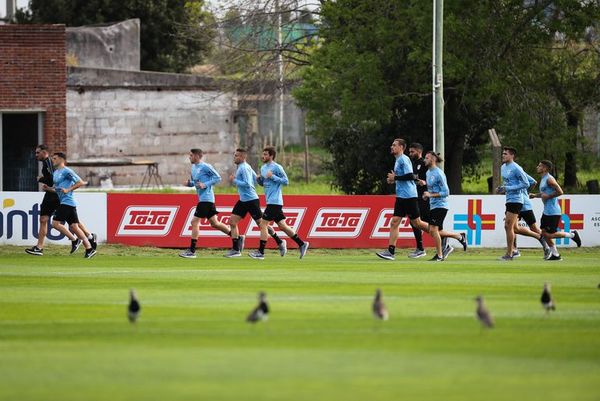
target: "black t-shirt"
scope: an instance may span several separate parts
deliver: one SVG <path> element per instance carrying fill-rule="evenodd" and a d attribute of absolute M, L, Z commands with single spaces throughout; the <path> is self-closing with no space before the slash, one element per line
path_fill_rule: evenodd
<path fill-rule="evenodd" d="M 38 179 L 38 182 L 45 184 L 50 187 L 54 186 L 53 185 L 53 175 L 54 169 L 51 161 L 50 158 L 47 158 L 42 161 L 42 177 Z"/>
<path fill-rule="evenodd" d="M 425 166 L 425 162 L 423 158 L 420 158 L 415 160 L 411 160 L 413 167 L 413 173 L 417 175 L 418 179 L 426 181 L 426 177 L 427 167 Z M 427 187 L 426 185 L 422 186 L 417 184 L 417 188 L 419 199 L 422 199 L 422 194 L 426 191 Z"/>

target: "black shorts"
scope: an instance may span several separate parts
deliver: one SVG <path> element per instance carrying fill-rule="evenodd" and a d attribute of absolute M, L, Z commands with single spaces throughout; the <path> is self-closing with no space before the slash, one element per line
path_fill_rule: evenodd
<path fill-rule="evenodd" d="M 521 211 L 519 214 L 519 219 L 522 219 L 529 226 L 531 226 L 536 223 L 536 219 L 533 210 L 529 210 L 525 211 Z"/>
<path fill-rule="evenodd" d="M 54 215 L 53 219 L 62 223 L 67 222 L 68 224 L 72 224 L 79 223 L 76 207 L 67 205 L 61 205 L 57 209 Z"/>
<path fill-rule="evenodd" d="M 394 209 L 394 216 L 402 217 L 407 216 L 412 220 L 417 218 L 420 216 L 419 212 L 419 208 L 417 198 L 402 198 L 396 197 Z"/>
<path fill-rule="evenodd" d="M 540 228 L 546 232 L 552 234 L 556 233 L 558 230 L 558 226 L 560 222 L 561 218 L 561 215 L 547 215 L 543 214 L 541 218 L 541 226 Z"/>
<path fill-rule="evenodd" d="M 57 194 L 53 192 L 46 192 L 44 196 L 43 200 L 40 206 L 40 216 L 52 216 L 59 206 L 60 202 Z"/>
<path fill-rule="evenodd" d="M 194 214 L 195 217 L 202 218 L 210 219 L 213 216 L 218 214 L 218 212 L 213 202 L 199 202 L 196 207 L 196 210 Z"/>
<path fill-rule="evenodd" d="M 262 216 L 262 212 L 260 208 L 260 204 L 258 199 L 248 201 L 238 201 L 235 205 L 231 214 L 239 216 L 243 218 L 249 213 L 254 220 L 259 220 Z"/>
<path fill-rule="evenodd" d="M 431 210 L 430 209 L 429 218 L 429 224 L 435 226 L 439 228 L 439 230 L 443 230 L 443 223 L 447 214 L 448 210 L 449 209 L 441 208 L 436 208 Z"/>
<path fill-rule="evenodd" d="M 429 222 L 430 220 L 430 205 L 429 200 L 425 200 L 419 197 L 418 202 L 419 212 L 421 220 L 425 222 Z"/>
<path fill-rule="evenodd" d="M 519 214 L 523 206 L 523 204 L 522 203 L 518 203 L 514 202 L 516 203 L 506 203 L 506 212 L 509 212 L 515 214 Z"/>
<path fill-rule="evenodd" d="M 286 218 L 282 211 L 283 206 L 281 205 L 272 204 L 268 204 L 262 216 L 263 220 L 269 221 L 273 221 L 278 222 L 285 219 Z"/>

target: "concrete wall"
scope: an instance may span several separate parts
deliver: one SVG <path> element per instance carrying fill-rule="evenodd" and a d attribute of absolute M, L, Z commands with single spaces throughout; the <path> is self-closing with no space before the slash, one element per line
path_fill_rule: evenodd
<path fill-rule="evenodd" d="M 140 19 L 132 19 L 113 24 L 101 26 L 88 26 L 67 28 L 66 32 L 67 48 L 70 63 L 80 67 L 105 68 L 110 68 L 122 70 L 140 70 Z"/>
<path fill-rule="evenodd" d="M 115 158 L 149 159 L 158 162 L 163 182 L 168 185 L 179 185 L 188 177 L 190 165 L 187 156 L 190 148 L 199 147 L 205 151 L 204 160 L 214 165 L 221 174 L 224 182 L 233 170 L 232 154 L 238 140 L 237 126 L 232 120 L 237 104 L 235 95 L 206 87 L 210 82 L 200 78 L 194 81 L 193 77 L 174 74 L 139 73 L 123 72 L 121 80 L 115 79 L 120 71 L 76 69 L 70 69 L 67 97 L 67 143 L 70 159 L 82 159 L 94 157 Z M 97 174 L 114 174 L 112 180 L 115 185 L 139 185 L 146 167 L 140 166 L 81 168 L 75 169 L 84 177 L 90 170 Z M 126 85 L 116 86 L 116 82 L 126 82 Z M 148 86 L 148 82 L 155 82 L 154 86 Z M 164 85 L 155 85 L 162 80 Z M 170 78 L 170 85 L 165 85 Z"/>

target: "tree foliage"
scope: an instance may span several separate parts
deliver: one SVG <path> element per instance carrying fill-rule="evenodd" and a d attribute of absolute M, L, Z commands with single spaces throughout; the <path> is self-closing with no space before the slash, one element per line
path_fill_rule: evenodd
<path fill-rule="evenodd" d="M 20 13 L 19 22 L 44 23 L 63 23 L 69 26 L 78 26 L 121 21 L 138 17 L 141 21 L 141 67 L 145 70 L 173 72 L 183 72 L 189 67 L 201 62 L 209 51 L 214 34 L 213 19 L 212 15 L 204 10 L 204 0 L 154 0 L 150 1 L 128 0 L 30 0 L 28 12 Z"/>
<path fill-rule="evenodd" d="M 537 160 L 542 156 L 560 160 L 566 158 L 564 144 L 571 138 L 584 107 L 598 103 L 599 62 L 597 42 L 592 28 L 599 15 L 600 5 L 594 1 L 458 0 L 444 4 L 444 56 L 446 168 L 451 191 L 460 192 L 463 170 L 479 163 L 488 128 L 496 127 L 505 143 L 516 143 L 523 156 Z M 320 11 L 320 46 L 311 57 L 311 64 L 303 73 L 303 85 L 295 91 L 296 98 L 307 111 L 313 131 L 322 138 L 334 157 L 333 172 L 341 189 L 348 193 L 384 193 L 390 190 L 383 180 L 393 163 L 388 147 L 396 136 L 419 142 L 430 148 L 432 135 L 431 58 L 432 31 L 431 26 L 432 4 L 416 0 L 325 0 Z"/>

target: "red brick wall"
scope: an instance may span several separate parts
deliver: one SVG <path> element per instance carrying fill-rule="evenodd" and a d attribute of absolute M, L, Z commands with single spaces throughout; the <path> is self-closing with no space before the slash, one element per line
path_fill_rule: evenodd
<path fill-rule="evenodd" d="M 45 110 L 44 117 L 44 141 L 52 150 L 61 151 L 66 151 L 66 60 L 65 25 L 28 25 L 10 24 L 0 26 L 0 110 L 17 110 L 38 109 Z"/>

